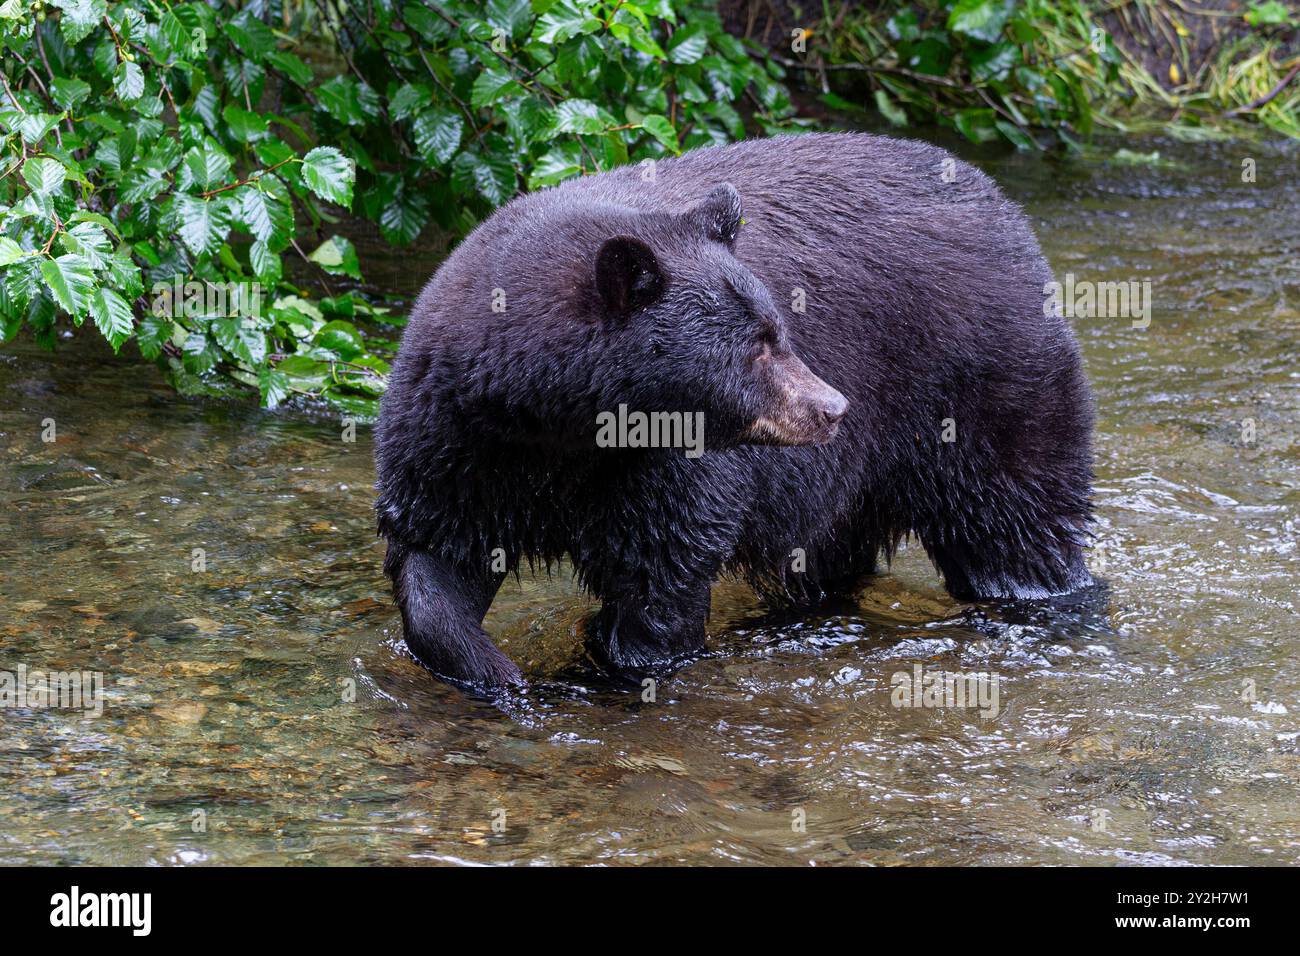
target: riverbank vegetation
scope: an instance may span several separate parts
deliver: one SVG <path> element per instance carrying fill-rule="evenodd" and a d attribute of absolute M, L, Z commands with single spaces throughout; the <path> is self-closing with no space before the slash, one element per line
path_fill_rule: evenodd
<path fill-rule="evenodd" d="M 950 126 L 975 142 L 1004 139 L 1024 148 L 1080 148 L 1095 127 L 1123 133 L 1162 132 L 1188 140 L 1248 135 L 1249 124 L 1299 139 L 1300 135 L 1300 11 L 1277 0 L 919 0 L 907 3 L 828 2 L 810 9 L 763 1 L 737 6 L 732 20 L 742 35 L 761 41 L 777 61 L 812 81 L 831 105 L 875 112 L 895 127 L 935 123 Z"/>
<path fill-rule="evenodd" d="M 899 128 L 942 122 L 977 142 L 1003 140 L 1025 149 L 1081 148 L 1099 126 L 1127 132 L 1159 123 L 1183 135 L 1224 135 L 1224 123 L 1243 120 L 1297 136 L 1296 16 L 1277 1 L 1236 6 L 1221 17 L 1232 29 L 1208 47 L 1182 2 L 1089 3 L 1082 0 L 921 0 L 911 3 L 823 3 L 813 15 L 786 4 L 643 0 L 505 0 L 432 2 L 275 0 L 214 4 L 160 0 L 0 0 L 0 340 L 25 334 L 52 348 L 60 335 L 97 331 L 117 349 L 137 350 L 186 394 L 253 389 L 268 407 L 303 394 L 361 418 L 373 416 L 403 319 L 364 290 L 364 265 L 346 234 L 348 216 L 368 218 L 391 245 L 408 246 L 430 231 L 460 237 L 517 192 L 706 145 L 816 125 L 792 105 L 791 88 L 806 85 L 826 103 Z M 1137 41 L 1147 36 L 1174 40 L 1168 63 Z"/>

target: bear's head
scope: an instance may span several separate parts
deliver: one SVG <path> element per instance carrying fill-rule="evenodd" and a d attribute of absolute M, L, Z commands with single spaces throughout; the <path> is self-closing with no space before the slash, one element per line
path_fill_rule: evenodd
<path fill-rule="evenodd" d="M 711 446 L 738 444 L 810 445 L 832 440 L 849 406 L 845 396 L 814 374 L 794 351 L 785 322 L 768 289 L 733 253 L 743 220 L 740 196 L 731 184 L 721 184 L 697 204 L 678 213 L 640 212 L 604 226 L 615 233 L 600 242 L 590 266 L 591 315 L 612 347 L 605 355 L 617 356 L 617 388 L 607 395 L 638 411 L 701 411 Z"/>

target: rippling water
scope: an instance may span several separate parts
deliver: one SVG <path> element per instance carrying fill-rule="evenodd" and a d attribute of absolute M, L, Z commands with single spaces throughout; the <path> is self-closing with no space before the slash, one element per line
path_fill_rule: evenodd
<path fill-rule="evenodd" d="M 911 549 L 854 604 L 799 620 L 768 618 L 743 585 L 717 586 L 708 657 L 661 684 L 655 703 L 601 680 L 583 665 L 577 632 L 590 608 L 563 571 L 505 586 L 487 626 L 535 682 L 529 692 L 495 707 L 432 681 L 404 656 L 373 530 L 370 433 L 346 443 L 334 421 L 177 398 L 147 366 L 112 355 L 85 336 L 51 356 L 23 343 L 0 353 L 0 670 L 91 670 L 105 675 L 103 716 L 49 709 L 0 708 L 0 863 L 762 862 L 767 863 L 1297 863 L 1300 858 L 1300 618 L 1297 614 L 1300 168 L 1295 147 L 1163 145 L 1170 166 L 1133 166 L 1015 156 L 981 162 L 1030 211 L 1055 270 L 1089 280 L 1150 279 L 1155 304 L 1147 330 L 1121 318 L 1075 320 L 1098 399 L 1098 545 L 1091 560 L 1107 587 L 1056 606 L 968 606 L 950 600 L 921 552 Z M 922 672 L 984 673 L 998 708 L 894 707 L 891 678 Z M 434 254 L 381 258 L 371 249 L 368 272 L 409 293 L 433 270 Z M 1257 160 L 1258 183 L 1240 183 L 1242 158 Z M 42 442 L 42 421 L 53 418 L 58 440 Z"/>

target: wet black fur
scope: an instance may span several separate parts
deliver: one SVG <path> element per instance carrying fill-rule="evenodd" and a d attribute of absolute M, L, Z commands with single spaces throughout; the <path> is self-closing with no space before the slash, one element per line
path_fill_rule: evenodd
<path fill-rule="evenodd" d="M 519 673 L 479 626 L 505 573 L 492 571 L 493 549 L 503 548 L 507 567 L 570 556 L 582 583 L 603 601 L 597 644 L 614 665 L 636 668 L 688 655 L 702 642 L 711 584 L 721 572 L 741 572 L 768 601 L 801 605 L 850 590 L 910 532 L 920 539 L 955 597 L 1042 597 L 1088 584 L 1082 549 L 1090 520 L 1092 402 L 1075 341 L 1065 321 L 1043 314 L 1050 273 L 1023 213 L 982 173 L 928 144 L 863 135 L 835 134 L 777 138 L 706 149 L 658 163 L 652 183 L 636 165 L 516 199 L 462 242 L 426 287 L 413 309 L 377 429 L 378 519 L 410 649 L 434 672 L 486 686 L 516 680 Z M 753 374 L 755 349 L 763 342 L 791 351 L 851 402 L 837 437 L 823 446 L 779 447 L 736 444 L 737 437 L 770 398 Z M 689 460 L 678 450 L 614 450 L 595 447 L 596 415 L 624 403 L 634 410 L 705 410 L 707 453 Z M 600 280 L 595 265 L 607 241 L 620 241 Z M 806 573 L 791 572 L 796 548 L 806 553 Z M 948 418 L 956 420 L 956 442 L 940 440 Z M 805 290 L 806 312 L 791 310 L 796 288 Z M 505 292 L 505 311 L 492 311 L 494 289 Z"/>

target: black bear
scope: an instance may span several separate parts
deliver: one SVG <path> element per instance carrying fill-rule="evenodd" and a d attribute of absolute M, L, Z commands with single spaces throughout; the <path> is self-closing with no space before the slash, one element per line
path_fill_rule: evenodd
<path fill-rule="evenodd" d="M 1045 597 L 1089 584 L 1083 553 L 1090 526 L 1092 400 L 1075 339 L 1047 294 L 1052 276 L 1023 213 L 984 174 L 928 144 L 859 134 L 818 134 L 748 141 L 590 176 L 513 200 L 466 237 L 423 290 L 411 314 L 377 426 L 378 521 L 410 651 L 438 676 L 483 688 L 521 681 L 519 670 L 491 641 L 480 624 L 504 576 L 519 566 L 570 556 L 580 583 L 603 602 L 588 643 L 606 666 L 639 673 L 687 657 L 702 646 L 712 583 L 720 573 L 741 573 L 766 600 L 803 606 L 854 589 L 910 533 L 925 547 L 952 595 L 961 599 Z"/>

